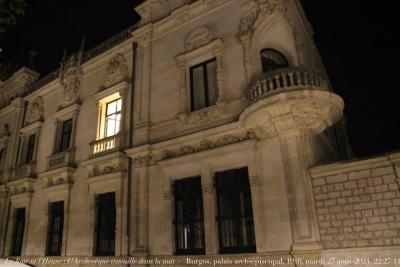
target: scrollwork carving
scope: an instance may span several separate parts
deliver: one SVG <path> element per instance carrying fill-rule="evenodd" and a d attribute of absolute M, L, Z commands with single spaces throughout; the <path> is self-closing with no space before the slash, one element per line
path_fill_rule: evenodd
<path fill-rule="evenodd" d="M 201 27 L 196 29 L 191 32 L 190 33 L 186 39 L 186 48 L 188 51 L 193 50 L 200 47 L 205 45 L 211 42 L 214 38 L 213 34 L 206 28 L 205 27 Z"/>
<path fill-rule="evenodd" d="M 126 79 L 128 75 L 128 67 L 126 63 L 126 59 L 123 54 L 119 53 L 118 53 L 110 60 L 106 67 L 106 72 L 104 80 L 104 86 L 106 87 L 114 84 L 118 82 Z"/>

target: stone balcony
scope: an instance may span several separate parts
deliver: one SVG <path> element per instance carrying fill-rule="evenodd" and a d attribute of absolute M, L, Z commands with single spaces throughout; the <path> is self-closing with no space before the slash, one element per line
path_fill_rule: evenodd
<path fill-rule="evenodd" d="M 90 143 L 91 149 L 91 157 L 94 157 L 114 152 L 119 151 L 122 147 L 122 134 L 118 134 L 113 136 L 94 141 Z"/>
<path fill-rule="evenodd" d="M 328 91 L 330 86 L 325 75 L 321 71 L 310 69 L 303 67 L 290 67 L 288 68 L 278 69 L 267 73 L 256 79 L 252 86 L 247 91 L 250 101 L 254 102 L 260 99 L 279 93 L 296 90 L 310 89 L 315 90 L 324 90 Z"/>
<path fill-rule="evenodd" d="M 74 150 L 67 150 L 55 153 L 54 153 L 48 157 L 47 165 L 47 169 L 50 170 L 62 167 L 72 166 L 74 161 Z"/>
<path fill-rule="evenodd" d="M 272 71 L 257 77 L 247 91 L 247 95 L 250 103 L 248 107 L 244 110 L 239 119 L 244 127 L 251 129 L 260 138 L 268 138 L 295 131 L 305 131 L 314 134 L 320 133 L 340 119 L 344 106 L 343 100 L 330 89 L 330 84 L 324 72 L 305 67 L 289 67 Z"/>
<path fill-rule="evenodd" d="M 14 180 L 22 178 L 31 177 L 31 178 L 36 177 L 35 170 L 36 172 L 36 163 L 27 163 L 16 167 L 11 170 L 11 179 Z"/>

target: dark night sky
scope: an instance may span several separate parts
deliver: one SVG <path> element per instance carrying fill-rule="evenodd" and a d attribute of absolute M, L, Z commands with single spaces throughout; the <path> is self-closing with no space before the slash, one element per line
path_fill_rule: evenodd
<path fill-rule="evenodd" d="M 347 129 L 351 145 L 356 156 L 365 156 L 400 149 L 400 103 L 394 90 L 399 88 L 395 82 L 399 80 L 400 47 L 398 39 L 399 31 L 397 27 L 400 25 L 394 0 L 378 6 L 375 1 L 355 0 L 301 0 L 308 18 L 314 29 L 316 42 L 336 92 L 344 98 L 346 105 Z M 0 60 L 16 59 L 22 65 L 27 62 L 29 51 L 34 48 L 38 51 L 37 64 L 38 71 L 45 74 L 58 67 L 64 47 L 75 50 L 79 47 L 80 39 L 85 35 L 88 49 L 137 21 L 138 17 L 132 8 L 141 0 L 56 0 L 27 0 L 28 6 L 25 16 L 19 20 L 20 24 L 2 37 L 1 44 L 3 51 Z"/>

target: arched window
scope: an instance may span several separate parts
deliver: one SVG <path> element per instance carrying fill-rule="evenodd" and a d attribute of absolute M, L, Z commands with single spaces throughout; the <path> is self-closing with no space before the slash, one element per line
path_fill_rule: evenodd
<path fill-rule="evenodd" d="M 262 69 L 264 73 L 267 72 L 277 69 L 281 68 L 285 68 L 289 66 L 288 62 L 284 55 L 278 51 L 274 49 L 270 48 L 266 48 L 266 49 L 261 50 L 260 55 L 261 57 Z"/>

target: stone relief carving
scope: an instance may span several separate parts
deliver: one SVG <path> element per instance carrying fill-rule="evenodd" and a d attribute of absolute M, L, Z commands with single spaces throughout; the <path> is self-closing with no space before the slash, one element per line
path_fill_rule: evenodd
<path fill-rule="evenodd" d="M 43 100 L 41 96 L 37 97 L 30 103 L 27 115 L 26 124 L 28 124 L 32 123 L 36 121 L 39 121 L 43 119 L 43 111 L 44 113 Z"/>
<path fill-rule="evenodd" d="M 221 111 L 217 109 L 212 109 L 214 110 L 209 110 L 191 114 L 182 114 L 184 115 L 179 118 L 181 119 L 183 124 L 189 126 L 196 126 L 211 122 L 215 120 L 219 119 L 223 116 Z"/>
<path fill-rule="evenodd" d="M 208 140 L 203 140 L 197 143 L 183 146 L 179 148 L 172 150 L 163 150 L 160 156 L 158 160 L 162 160 L 182 156 L 199 152 L 206 150 L 223 146 L 231 144 L 240 142 L 254 138 L 253 132 L 245 132 L 244 134 L 238 135 L 226 135 L 219 138 L 214 141 Z"/>
<path fill-rule="evenodd" d="M 136 166 L 137 167 L 142 166 L 146 166 L 151 164 L 153 159 L 152 155 L 145 155 L 143 156 L 139 156 L 133 159 L 133 161 Z"/>
<path fill-rule="evenodd" d="M 114 84 L 118 82 L 126 79 L 128 75 L 128 67 L 126 63 L 126 59 L 123 54 L 119 53 L 118 53 L 110 60 L 106 67 L 106 73 L 104 79 L 104 86 L 106 87 Z"/>
<path fill-rule="evenodd" d="M 186 48 L 188 51 L 196 49 L 209 43 L 214 39 L 214 37 L 210 31 L 206 28 L 205 27 L 201 27 L 196 29 L 189 33 L 188 37 L 186 39 Z"/>
<path fill-rule="evenodd" d="M 81 57 L 81 53 L 77 54 L 72 54 L 68 60 L 62 62 L 61 66 L 60 75 L 60 82 L 64 89 L 63 98 L 65 102 L 72 102 L 76 100 L 78 91 L 80 87 L 80 83 L 82 75 L 82 72 L 80 67 Z"/>
<path fill-rule="evenodd" d="M 93 169 L 93 170 L 90 176 L 93 177 L 102 175 L 111 173 L 120 172 L 121 170 L 119 166 L 107 165 L 105 166 L 101 166 L 103 167 L 98 166 L 94 166 Z"/>

